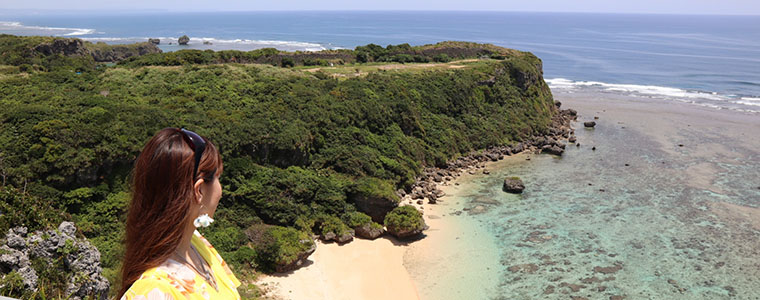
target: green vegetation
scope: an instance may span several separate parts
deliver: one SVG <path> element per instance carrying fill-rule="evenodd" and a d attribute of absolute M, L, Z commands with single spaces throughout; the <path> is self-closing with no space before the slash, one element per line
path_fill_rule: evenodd
<path fill-rule="evenodd" d="M 24 286 L 23 279 L 20 274 L 15 271 L 11 271 L 3 276 L 0 280 L 0 295 L 4 296 L 9 295 L 20 295 L 24 293 Z"/>
<path fill-rule="evenodd" d="M 343 217 L 343 221 L 348 227 L 353 228 L 359 227 L 372 222 L 371 218 L 367 215 L 363 213 L 359 212 L 352 212 L 345 214 Z"/>
<path fill-rule="evenodd" d="M 412 206 L 401 206 L 396 208 L 386 215 L 384 223 L 390 233 L 396 233 L 402 237 L 415 232 L 420 232 L 426 227 L 421 213 L 417 209 Z"/>
<path fill-rule="evenodd" d="M 0 211 L 0 236 L 10 227 L 24 225 L 31 230 L 56 227 L 62 220 L 73 220 L 81 231 L 101 252 L 104 275 L 115 284 L 122 253 L 121 243 L 129 194 L 128 176 L 135 158 L 148 139 L 163 127 L 187 127 L 203 135 L 218 145 L 226 164 L 221 179 L 224 192 L 213 226 L 202 231 L 238 273 L 254 276 L 253 270 L 271 271 L 310 246 L 309 234 L 320 233 L 321 218 L 329 216 L 330 224 L 340 227 L 338 217 L 355 214 L 361 201 L 383 201 L 395 205 L 399 200 L 393 191 L 410 187 L 424 166 L 443 166 L 447 160 L 487 147 L 514 143 L 528 136 L 545 132 L 555 109 L 550 92 L 541 76 L 541 61 L 531 54 L 487 45 L 451 42 L 422 46 L 365 46 L 352 50 L 335 50 L 315 53 L 286 53 L 271 49 L 248 51 L 182 51 L 129 58 L 114 66 L 99 64 L 90 56 L 42 55 L 32 49 L 55 38 L 0 36 L 0 123 Z M 354 64 L 361 55 L 370 63 L 344 66 L 334 72 L 361 68 L 362 76 L 337 78 L 324 71 L 311 73 L 305 65 Z M 431 61 L 457 63 L 457 68 L 441 66 L 383 70 L 379 62 L 419 60 L 416 55 Z M 406 226 L 402 214 L 385 221 Z M 340 224 L 350 227 L 360 217 L 349 217 Z M 500 60 L 476 58 L 498 56 Z"/>
<path fill-rule="evenodd" d="M 497 59 L 504 59 L 509 56 L 519 56 L 524 54 L 514 50 L 489 45 L 461 42 L 444 42 L 434 45 L 412 46 L 408 44 L 381 46 L 373 44 L 358 47 L 354 50 L 341 49 L 316 52 L 282 52 L 272 48 L 267 48 L 250 51 L 227 50 L 214 52 L 210 50 L 183 50 L 166 53 L 157 53 L 140 56 L 135 56 L 120 62 L 120 65 L 130 67 L 153 66 L 174 66 L 190 64 L 256 63 L 283 67 L 306 66 L 321 66 L 372 63 L 410 63 L 447 62 L 457 59 L 462 59 L 486 57 Z"/>
<path fill-rule="evenodd" d="M 252 255 L 260 269 L 265 272 L 273 272 L 297 260 L 300 254 L 307 252 L 314 248 L 314 243 L 307 233 L 291 228 L 278 226 L 262 225 L 255 225 L 248 229 L 246 233 L 254 245 L 255 254 Z"/>
<path fill-rule="evenodd" d="M 322 237 L 324 237 L 331 233 L 337 235 L 335 236 L 340 236 L 346 234 L 350 234 L 351 230 L 340 218 L 333 216 L 325 216 L 321 221 L 320 230 L 319 230 Z"/>

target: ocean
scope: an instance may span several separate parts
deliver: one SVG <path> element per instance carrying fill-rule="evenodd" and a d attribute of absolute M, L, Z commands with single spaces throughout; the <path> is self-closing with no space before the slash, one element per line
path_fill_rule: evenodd
<path fill-rule="evenodd" d="M 326 49 L 350 48 L 371 43 L 382 45 L 406 43 L 419 45 L 451 40 L 488 43 L 534 53 L 543 60 L 546 80 L 554 90 L 587 91 L 630 95 L 689 103 L 721 109 L 760 112 L 760 16 L 659 15 L 503 12 L 405 12 L 401 11 L 359 12 L 341 11 L 175 13 L 161 12 L 129 13 L 25 13 L 0 11 L 0 33 L 23 35 L 48 35 L 76 37 L 96 42 L 129 43 L 155 38 L 163 40 L 159 47 L 166 51 L 185 49 L 229 49 L 248 50 L 269 47 L 290 51 L 314 51 Z M 184 34 L 191 38 L 189 46 L 178 46 L 176 40 Z"/>

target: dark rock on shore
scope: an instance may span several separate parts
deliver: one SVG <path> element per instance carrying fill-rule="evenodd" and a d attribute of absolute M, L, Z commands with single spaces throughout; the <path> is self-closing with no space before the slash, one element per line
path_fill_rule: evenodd
<path fill-rule="evenodd" d="M 351 232 L 344 233 L 339 235 L 334 238 L 335 241 L 341 244 L 349 242 L 353 240 L 354 238 L 354 234 L 355 234 L 354 230 L 349 231 Z"/>
<path fill-rule="evenodd" d="M 522 181 L 519 177 L 511 177 L 505 179 L 503 185 L 503 189 L 505 192 L 512 193 L 522 193 L 525 188 L 525 187 Z"/>
<path fill-rule="evenodd" d="M 595 121 L 586 121 L 588 122 L 584 122 L 584 127 L 591 128 L 595 127 L 596 123 Z"/>
<path fill-rule="evenodd" d="M 373 227 L 371 223 L 369 223 L 362 226 L 356 227 L 355 230 L 356 236 L 367 239 L 375 239 L 383 235 L 385 232 L 384 228 L 380 227 Z"/>
<path fill-rule="evenodd" d="M 181 45 L 186 45 L 188 44 L 190 39 L 189 38 L 187 35 L 184 35 L 178 39 L 178 44 Z"/>
<path fill-rule="evenodd" d="M 150 38 L 149 37 L 148 42 L 155 45 L 159 45 L 160 43 L 160 39 L 157 38 L 153 39 L 155 38 Z"/>
<path fill-rule="evenodd" d="M 400 199 L 396 198 L 391 198 L 380 195 L 363 193 L 364 192 L 356 192 L 349 195 L 349 199 L 354 202 L 358 210 L 365 213 L 371 217 L 373 221 L 379 223 L 383 222 L 386 214 L 398 206 Z"/>
<path fill-rule="evenodd" d="M 554 145 L 544 145 L 542 148 L 542 152 L 544 152 L 550 154 L 557 155 L 561 156 L 563 154 L 564 150 L 564 149 Z"/>

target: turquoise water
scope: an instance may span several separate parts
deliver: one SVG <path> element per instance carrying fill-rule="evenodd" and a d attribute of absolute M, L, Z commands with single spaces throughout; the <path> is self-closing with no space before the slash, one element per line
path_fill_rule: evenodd
<path fill-rule="evenodd" d="M 452 200 L 470 202 L 485 199 L 497 200 L 500 204 L 492 206 L 486 214 L 467 216 L 485 224 L 496 237 L 502 271 L 497 290 L 487 298 L 502 299 L 568 299 L 572 296 L 593 299 L 608 299 L 612 296 L 625 296 L 629 299 L 759 299 L 760 232 L 744 218 L 722 214 L 713 208 L 716 203 L 729 203 L 752 207 L 760 206 L 760 154 L 727 137 L 681 128 L 679 136 L 688 138 L 692 145 L 681 148 L 675 144 L 673 151 L 665 151 L 649 136 L 603 118 L 594 130 L 580 129 L 576 131 L 581 147 L 570 146 L 562 158 L 548 155 L 531 155 L 531 160 L 516 160 L 498 164 L 499 168 L 466 183 L 465 191 Z M 686 168 L 707 163 L 716 167 L 717 175 L 711 187 L 692 183 L 694 179 Z M 696 158 L 694 143 L 723 143 L 734 155 L 715 155 L 708 159 Z M 523 195 L 510 195 L 501 191 L 502 181 L 506 176 L 520 176 L 527 185 Z"/>

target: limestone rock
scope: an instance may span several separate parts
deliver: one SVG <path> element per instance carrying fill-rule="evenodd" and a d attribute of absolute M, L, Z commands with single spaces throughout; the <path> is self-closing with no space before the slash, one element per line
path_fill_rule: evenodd
<path fill-rule="evenodd" d="M 588 128 L 592 128 L 595 127 L 596 123 L 595 121 L 586 121 L 588 122 L 584 122 L 584 126 Z"/>
<path fill-rule="evenodd" d="M 336 236 L 337 237 L 336 233 L 332 232 L 328 232 L 321 235 L 321 239 L 325 241 L 330 241 L 335 240 Z"/>
<path fill-rule="evenodd" d="M 186 45 L 188 44 L 190 39 L 189 38 L 187 35 L 184 35 L 178 39 L 178 44 L 181 45 Z"/>
<path fill-rule="evenodd" d="M 353 229 L 349 232 L 347 232 L 339 235 L 335 237 L 335 241 L 341 244 L 349 242 L 353 240 L 354 239 L 354 235 L 355 233 Z"/>
<path fill-rule="evenodd" d="M 157 38 L 153 39 L 155 38 L 150 38 L 149 37 L 148 42 L 155 45 L 159 45 L 160 43 L 160 39 Z"/>
<path fill-rule="evenodd" d="M 503 189 L 505 192 L 512 193 L 522 193 L 525 188 L 525 187 L 521 179 L 517 177 L 511 177 L 505 179 L 503 185 Z"/>
<path fill-rule="evenodd" d="M 377 228 L 372 226 L 370 222 L 366 224 L 355 228 L 355 232 L 357 236 L 362 238 L 369 239 L 375 239 L 379 237 L 385 233 L 385 230 L 381 227 Z"/>
<path fill-rule="evenodd" d="M 83 56 L 89 54 L 83 43 L 81 39 L 56 39 L 49 43 L 45 43 L 35 46 L 33 50 L 44 55 L 53 55 L 58 54 L 66 56 Z"/>

